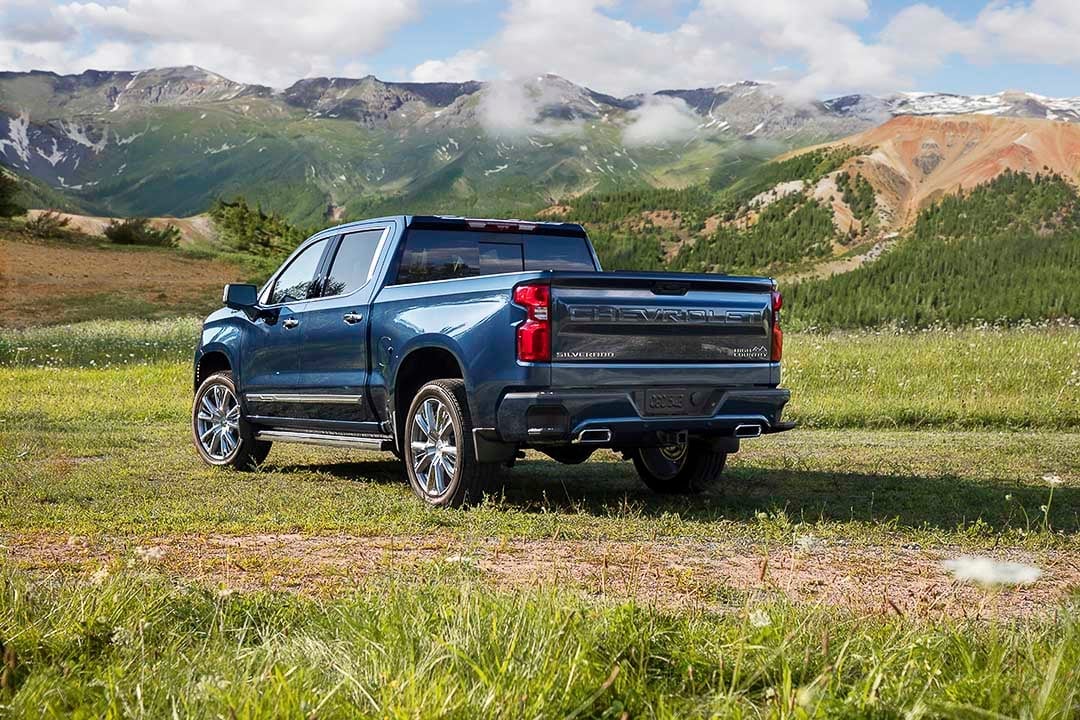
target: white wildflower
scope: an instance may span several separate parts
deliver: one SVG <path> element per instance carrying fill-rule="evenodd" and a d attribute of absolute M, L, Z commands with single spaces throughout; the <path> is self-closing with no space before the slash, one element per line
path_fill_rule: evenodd
<path fill-rule="evenodd" d="M 148 563 L 160 561 L 165 556 L 165 550 L 158 546 L 152 546 L 148 547 L 137 547 L 135 550 L 135 555 L 144 562 Z"/>
<path fill-rule="evenodd" d="M 1063 484 L 1063 479 L 1057 474 L 1049 473 L 1042 476 L 1042 480 L 1051 486 L 1059 486 Z"/>
<path fill-rule="evenodd" d="M 224 599 L 229 597 L 235 593 L 235 590 L 232 588 L 222 588 L 217 591 L 217 598 Z"/>
<path fill-rule="evenodd" d="M 751 626 L 757 628 L 763 628 L 771 625 L 771 621 L 770 617 L 766 611 L 759 609 L 754 609 L 749 615 L 748 619 Z"/>
<path fill-rule="evenodd" d="M 1027 584 L 1034 582 L 1042 575 L 1042 570 L 1036 566 L 1008 561 L 998 561 L 991 558 L 974 556 L 962 556 L 957 558 L 944 561 L 942 566 L 954 575 L 958 580 L 974 582 L 985 585 L 1004 585 Z"/>
<path fill-rule="evenodd" d="M 461 555 L 453 555 L 446 558 L 444 562 L 451 564 L 472 564 L 474 561 L 472 557 Z"/>
<path fill-rule="evenodd" d="M 95 586 L 101 586 L 107 578 L 109 574 L 107 567 L 103 566 L 89 576 L 89 582 Z"/>
<path fill-rule="evenodd" d="M 810 552 L 818 548 L 822 545 L 822 541 L 811 534 L 797 535 L 795 539 L 795 544 L 798 549 L 805 552 Z"/>

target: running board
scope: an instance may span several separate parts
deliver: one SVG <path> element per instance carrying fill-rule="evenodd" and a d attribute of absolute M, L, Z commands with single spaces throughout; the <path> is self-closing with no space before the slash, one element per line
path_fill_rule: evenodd
<path fill-rule="evenodd" d="M 255 439 L 264 441 L 297 443 L 368 450 L 389 451 L 393 449 L 393 442 L 391 438 L 385 437 L 370 437 L 323 433 L 308 431 L 264 430 L 255 433 Z"/>

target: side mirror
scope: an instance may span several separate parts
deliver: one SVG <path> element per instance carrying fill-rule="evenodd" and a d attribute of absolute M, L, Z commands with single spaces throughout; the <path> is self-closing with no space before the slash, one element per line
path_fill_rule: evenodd
<path fill-rule="evenodd" d="M 249 311 L 255 307 L 258 303 L 258 290 L 257 286 L 250 284 L 228 284 L 224 286 L 223 301 L 224 305 L 232 309 Z"/>

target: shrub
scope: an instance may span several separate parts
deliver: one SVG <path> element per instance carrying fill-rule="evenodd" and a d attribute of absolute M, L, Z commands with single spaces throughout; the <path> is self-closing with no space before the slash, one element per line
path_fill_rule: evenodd
<path fill-rule="evenodd" d="M 140 245 L 162 247 L 176 247 L 179 242 L 180 233 L 178 228 L 170 224 L 161 229 L 152 228 L 147 218 L 131 218 L 122 220 L 112 220 L 104 231 L 105 237 L 115 244 L 128 245 Z"/>
<path fill-rule="evenodd" d="M 71 220 L 52 210 L 48 210 L 28 220 L 25 226 L 26 231 L 32 236 L 43 239 L 62 237 Z"/>

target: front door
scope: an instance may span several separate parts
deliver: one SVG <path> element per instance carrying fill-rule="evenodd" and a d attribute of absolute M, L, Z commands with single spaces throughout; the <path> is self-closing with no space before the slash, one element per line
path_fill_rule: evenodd
<path fill-rule="evenodd" d="M 309 245 L 293 257 L 275 279 L 262 300 L 264 312 L 247 326 L 242 342 L 241 365 L 241 386 L 247 416 L 254 418 L 288 418 L 303 414 L 303 404 L 295 398 L 300 377 L 302 337 L 307 309 L 318 287 L 318 271 L 324 254 L 330 243 L 330 239 L 321 239 Z"/>
<path fill-rule="evenodd" d="M 320 297 L 309 302 L 304 314 L 303 345 L 301 353 L 301 384 L 304 392 L 311 395 L 311 418 L 329 422 L 372 423 L 376 420 L 367 390 L 369 370 L 369 309 L 374 289 L 374 272 L 379 250 L 391 228 L 379 226 L 359 229 L 343 235 L 332 248 Z"/>

